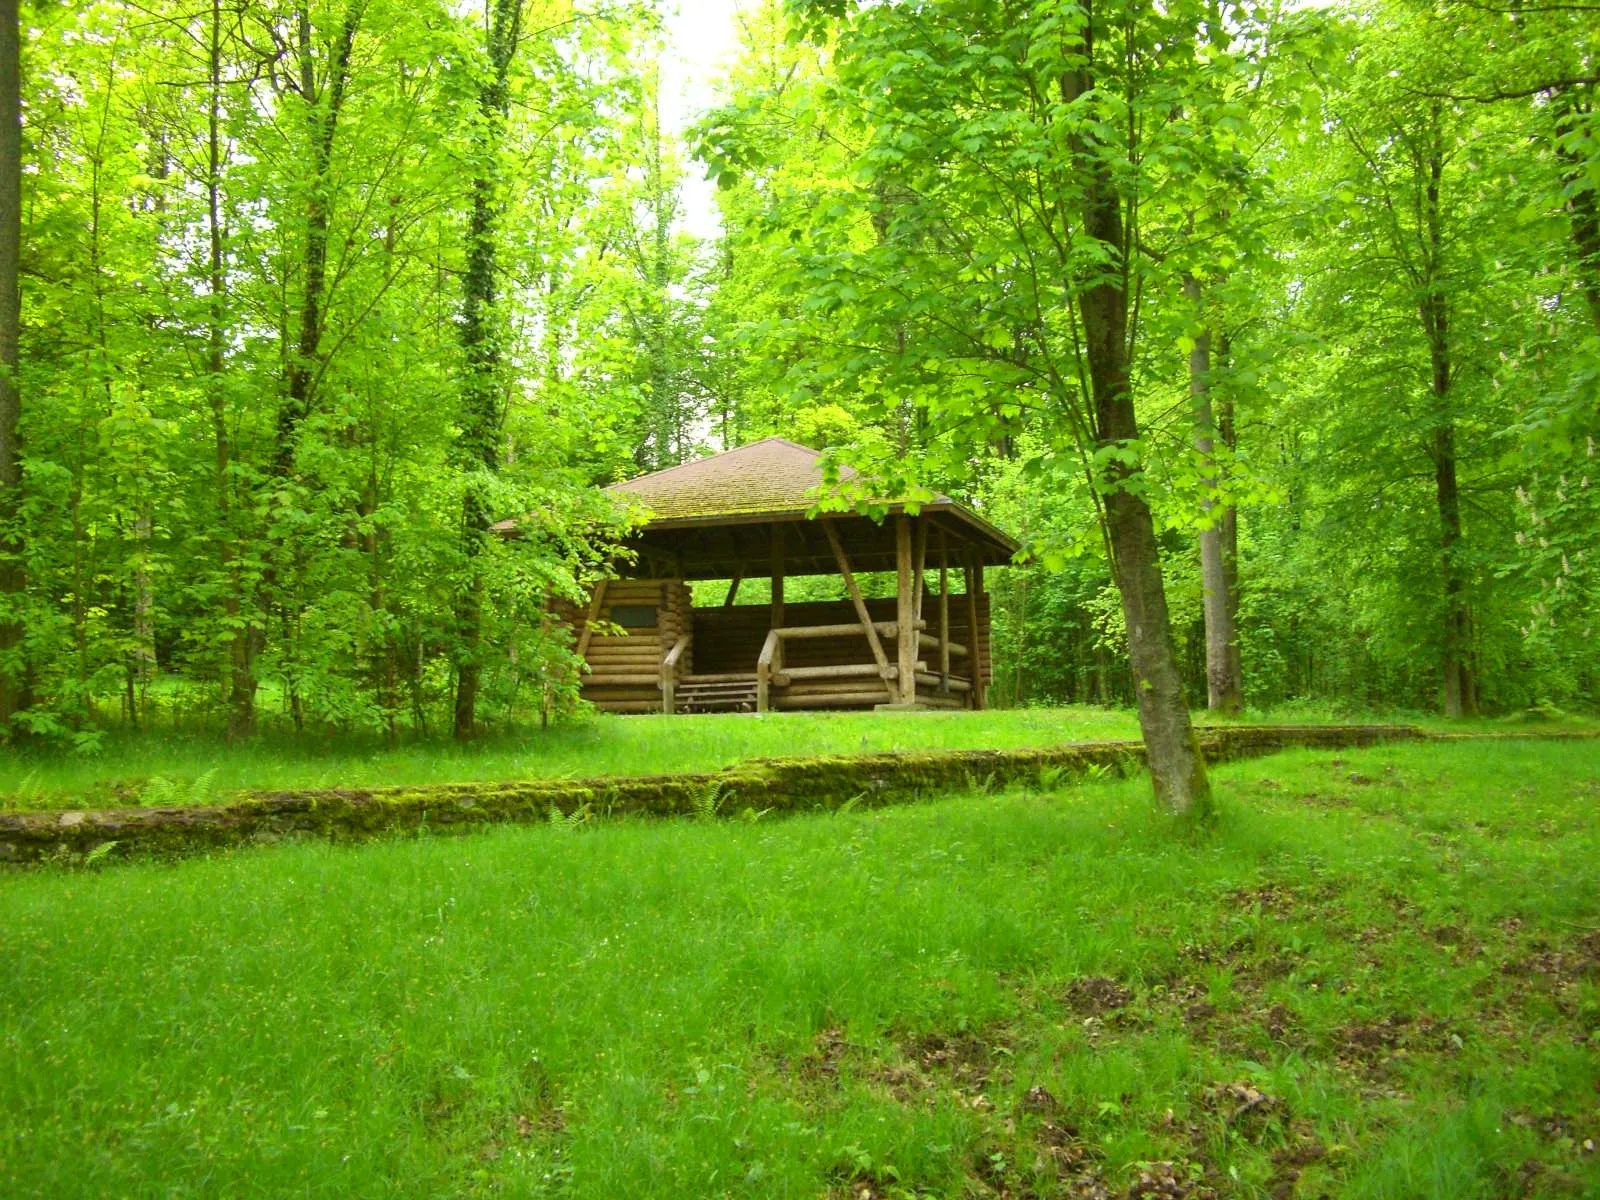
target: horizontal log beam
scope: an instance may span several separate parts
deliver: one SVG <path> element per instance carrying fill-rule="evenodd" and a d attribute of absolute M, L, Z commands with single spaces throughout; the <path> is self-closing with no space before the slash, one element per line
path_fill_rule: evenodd
<path fill-rule="evenodd" d="M 868 678 L 878 677 L 878 670 L 875 664 L 845 664 L 811 667 L 785 667 L 782 672 L 774 677 L 774 683 L 784 687 L 794 680 L 814 680 Z M 889 679 L 898 679 L 898 666 L 891 665 Z M 924 668 L 926 663 L 918 663 L 918 668 Z"/>
<path fill-rule="evenodd" d="M 813 694 L 791 695 L 780 695 L 773 706 L 779 710 L 786 709 L 821 708 L 842 705 L 876 705 L 886 703 L 886 694 L 882 687 L 868 691 L 838 692 L 821 692 Z"/>
<path fill-rule="evenodd" d="M 783 640 L 801 640 L 805 639 L 848 636 L 865 636 L 865 628 L 859 623 L 809 626 L 796 626 L 780 628 L 773 631 Z M 873 622 L 873 628 L 883 636 L 898 637 L 899 624 L 893 621 Z M 921 629 L 925 623 L 917 622 L 917 628 Z"/>
<path fill-rule="evenodd" d="M 926 633 L 919 633 L 919 646 L 924 649 L 940 649 L 941 643 L 937 637 Z M 948 644 L 948 650 L 951 655 L 967 656 L 969 652 L 965 644 L 952 641 Z"/>
<path fill-rule="evenodd" d="M 586 685 L 592 687 L 625 686 L 646 686 L 657 689 L 661 683 L 659 672 L 641 673 L 626 673 L 592 672 L 586 681 Z"/>

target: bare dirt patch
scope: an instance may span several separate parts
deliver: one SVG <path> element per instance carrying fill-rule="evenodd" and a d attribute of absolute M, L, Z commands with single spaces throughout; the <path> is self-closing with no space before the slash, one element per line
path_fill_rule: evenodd
<path fill-rule="evenodd" d="M 1091 976 L 1073 980 L 1068 986 L 1062 1000 L 1070 1010 L 1084 1016 L 1100 1016 L 1126 1007 L 1134 997 L 1130 989 L 1113 979 L 1101 976 Z"/>
<path fill-rule="evenodd" d="M 1252 887 L 1235 889 L 1226 893 L 1224 899 L 1232 906 L 1239 909 L 1256 910 L 1268 914 L 1281 916 L 1291 914 L 1300 904 L 1303 898 L 1292 888 L 1277 883 L 1269 883 Z"/>
<path fill-rule="evenodd" d="M 1213 1200 L 1218 1194 L 1205 1180 L 1205 1172 L 1195 1163 L 1155 1162 L 1145 1164 L 1128 1190 L 1128 1200 Z"/>
<path fill-rule="evenodd" d="M 1501 974 L 1553 993 L 1568 993 L 1583 981 L 1600 976 L 1600 931 L 1591 931 L 1566 941 L 1554 943 L 1544 938 L 1533 939 L 1527 946 L 1525 953 L 1508 959 L 1501 966 Z"/>
<path fill-rule="evenodd" d="M 907 1055 L 924 1074 L 948 1078 L 957 1091 L 980 1092 L 989 1084 L 998 1057 L 996 1045 L 971 1032 L 945 1034 L 936 1032 L 920 1036 L 905 1047 Z"/>
<path fill-rule="evenodd" d="M 1286 1111 L 1284 1103 L 1247 1081 L 1235 1081 L 1209 1088 L 1202 1097 L 1201 1107 L 1221 1118 L 1224 1125 L 1253 1141 L 1258 1141 L 1265 1130 L 1281 1124 Z"/>
<path fill-rule="evenodd" d="M 841 1027 L 830 1026 L 818 1031 L 813 1040 L 813 1048 L 794 1065 L 799 1078 L 815 1083 L 835 1081 L 839 1074 L 840 1063 L 851 1047 Z"/>
<path fill-rule="evenodd" d="M 1408 1059 L 1420 1054 L 1450 1054 L 1461 1047 L 1462 1041 L 1447 1023 L 1428 1016 L 1415 1017 L 1400 1012 L 1375 1021 L 1346 1025 L 1333 1035 L 1331 1047 L 1334 1059 L 1340 1066 L 1355 1073 L 1375 1078 L 1385 1078 Z"/>

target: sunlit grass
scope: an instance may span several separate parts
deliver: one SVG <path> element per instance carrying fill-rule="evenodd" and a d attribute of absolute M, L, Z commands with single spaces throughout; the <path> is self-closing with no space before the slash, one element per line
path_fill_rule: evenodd
<path fill-rule="evenodd" d="M 1448 1197 L 1595 1192 L 1600 1022 L 1600 758 L 1591 744 L 1515 743 L 1295 752 L 1217 770 L 1224 821 L 1209 841 L 1183 841 L 1150 812 L 1145 782 L 1103 782 L 1048 795 L 1018 792 L 863 813 L 754 822 L 628 821 L 585 828 L 514 828 L 454 839 L 276 847 L 183 862 L 0 876 L 0 1114 L 0 1195 L 158 1195 L 747 1197 L 1065 1195 L 1080 1174 L 1121 1195 L 1155 1161 L 1229 1195 L 1267 1195 L 1299 1178 L 1300 1195 Z"/>

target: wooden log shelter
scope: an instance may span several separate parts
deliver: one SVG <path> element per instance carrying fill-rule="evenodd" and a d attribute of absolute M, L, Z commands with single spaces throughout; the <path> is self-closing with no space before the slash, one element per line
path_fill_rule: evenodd
<path fill-rule="evenodd" d="M 581 695 L 604 711 L 618 712 L 757 711 L 819 709 L 984 708 L 991 676 L 989 599 L 984 589 L 984 568 L 1010 562 L 1018 544 L 970 510 L 943 495 L 916 508 L 890 504 L 882 521 L 850 512 L 808 517 L 823 481 L 818 452 L 782 438 L 769 439 L 612 486 L 646 507 L 651 518 L 628 543 L 635 560 L 596 586 L 585 609 L 563 612 L 576 630 L 576 650 L 587 664 Z M 787 578 L 837 575 L 848 598 L 838 601 L 785 603 Z M 697 608 L 692 603 L 690 580 L 732 580 L 723 604 Z M 859 576 L 895 572 L 896 596 L 865 598 Z M 764 574 L 770 579 L 770 603 L 739 603 L 741 583 Z"/>

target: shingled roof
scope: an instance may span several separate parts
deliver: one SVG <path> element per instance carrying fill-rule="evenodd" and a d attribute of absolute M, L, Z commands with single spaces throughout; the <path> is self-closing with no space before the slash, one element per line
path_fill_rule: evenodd
<path fill-rule="evenodd" d="M 701 531 L 776 523 L 804 526 L 823 493 L 822 453 L 781 437 L 771 437 L 723 453 L 611 485 L 607 490 L 636 500 L 649 514 L 637 537 L 641 544 L 674 545 L 680 559 L 715 558 L 709 572 L 725 571 L 730 552 L 706 549 L 707 542 L 684 543 L 680 538 Z M 950 497 L 940 494 L 918 504 L 916 510 L 948 523 L 952 534 L 986 561 L 997 564 L 1008 562 L 1019 547 L 1014 540 Z M 882 567 L 878 560 L 887 557 L 892 566 L 893 538 L 890 530 L 864 516 L 844 512 L 833 516 L 836 524 L 876 570 Z M 797 570 L 832 571 L 832 560 L 825 546 L 811 568 L 795 563 Z M 790 544 L 789 555 L 804 557 L 802 538 Z M 852 479 L 857 473 L 846 466 L 840 473 L 842 479 Z M 901 503 L 886 504 L 889 513 L 904 511 Z M 675 543 L 659 542 L 662 537 L 679 537 Z M 739 546 L 750 546 L 748 537 Z"/>
<path fill-rule="evenodd" d="M 650 511 L 654 520 L 699 520 L 759 514 L 787 514 L 808 511 L 817 501 L 823 481 L 820 452 L 781 437 L 770 437 L 736 449 L 611 485 L 607 490 L 635 497 Z M 856 472 L 844 467 L 840 477 L 848 479 Z"/>
<path fill-rule="evenodd" d="M 686 579 L 727 579 L 779 549 L 791 575 L 833 574 L 838 566 L 828 539 L 810 514 L 822 497 L 821 453 L 782 437 L 773 437 L 703 459 L 610 485 L 606 490 L 630 498 L 645 510 L 645 521 L 623 539 L 636 561 L 620 572 Z M 944 495 L 914 505 L 942 546 L 986 565 L 1011 563 L 1019 544 L 967 507 Z M 852 511 L 826 514 L 858 571 L 894 570 L 897 563 L 894 523 Z M 495 534 L 514 539 L 521 536 L 518 519 L 509 519 L 491 526 Z M 890 514 L 903 513 L 908 505 L 890 502 L 882 507 Z M 851 479 L 857 472 L 843 467 L 841 478 Z"/>

